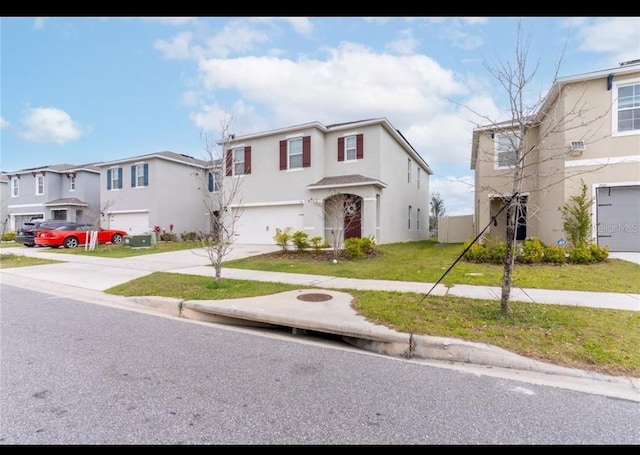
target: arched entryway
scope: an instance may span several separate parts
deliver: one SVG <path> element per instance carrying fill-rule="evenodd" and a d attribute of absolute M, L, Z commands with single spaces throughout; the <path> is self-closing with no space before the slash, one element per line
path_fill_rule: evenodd
<path fill-rule="evenodd" d="M 345 239 L 354 238 L 360 238 L 362 235 L 362 198 L 358 195 L 339 193 L 326 198 L 323 205 L 325 218 L 325 229 L 328 238 L 332 244 L 338 243 L 341 244 Z"/>

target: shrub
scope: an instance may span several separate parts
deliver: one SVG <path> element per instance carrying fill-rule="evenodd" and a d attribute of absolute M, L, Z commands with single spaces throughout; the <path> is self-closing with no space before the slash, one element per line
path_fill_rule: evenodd
<path fill-rule="evenodd" d="M 316 251 L 317 251 L 323 248 L 327 248 L 331 245 L 324 241 L 322 237 L 318 236 L 313 236 L 310 240 L 312 248 Z"/>
<path fill-rule="evenodd" d="M 566 263 L 566 252 L 563 246 L 556 245 L 549 246 L 544 246 L 544 253 L 543 262 L 547 263 L 562 264 Z"/>
<path fill-rule="evenodd" d="M 181 240 L 186 242 L 187 241 L 195 241 L 200 239 L 200 235 L 198 233 L 194 232 L 183 232 L 180 236 Z"/>
<path fill-rule="evenodd" d="M 591 244 L 589 247 L 591 252 L 592 259 L 596 262 L 600 262 L 608 258 L 609 254 L 609 250 L 608 246 L 600 247 L 599 246 L 595 244 Z"/>
<path fill-rule="evenodd" d="M 284 230 L 280 228 L 276 228 L 276 232 L 273 238 L 277 245 L 281 247 L 283 251 L 286 251 L 288 246 L 289 241 L 291 241 L 292 237 L 292 228 L 287 226 Z"/>
<path fill-rule="evenodd" d="M 588 187 L 582 180 L 581 182 L 581 192 L 577 195 L 571 196 L 570 201 L 564 204 L 559 210 L 561 211 L 563 220 L 563 229 L 566 234 L 571 247 L 576 247 L 585 246 L 589 243 L 591 230 L 591 207 L 594 199 L 587 196 Z M 579 257 L 583 254 L 580 252 L 575 252 Z"/>
<path fill-rule="evenodd" d="M 177 237 L 176 234 L 172 233 L 163 233 L 159 235 L 159 239 L 162 241 L 177 241 Z"/>
<path fill-rule="evenodd" d="M 520 262 L 529 264 L 534 263 L 539 263 L 543 261 L 544 257 L 544 246 L 540 240 L 536 237 L 531 237 L 533 238 L 528 238 L 523 241 L 520 253 L 517 258 Z"/>
<path fill-rule="evenodd" d="M 8 241 L 6 242 L 14 241 L 16 236 L 16 232 L 7 232 L 2 235 L 2 241 Z"/>
<path fill-rule="evenodd" d="M 465 255 L 465 259 L 471 262 L 489 262 L 490 259 L 489 255 L 489 251 L 487 247 L 481 244 L 476 242 L 466 251 Z M 465 250 L 468 246 L 469 248 L 470 241 L 464 243 Z"/>
<path fill-rule="evenodd" d="M 586 245 L 577 245 L 569 248 L 568 252 L 569 256 L 569 262 L 577 264 L 586 264 L 594 262 L 591 252 L 590 247 Z"/>
<path fill-rule="evenodd" d="M 368 236 L 370 237 L 361 238 L 359 242 L 360 248 L 362 252 L 366 255 L 368 255 L 374 252 L 375 250 L 375 242 L 373 238 L 374 237 Z"/>
<path fill-rule="evenodd" d="M 303 251 L 309 248 L 308 234 L 303 231 L 296 231 L 292 236 L 292 241 L 295 247 L 299 251 Z"/>
<path fill-rule="evenodd" d="M 500 263 L 504 262 L 506 255 L 506 243 L 503 241 L 499 241 L 495 242 L 491 242 L 491 244 L 487 245 L 488 253 L 488 260 L 493 263 Z"/>

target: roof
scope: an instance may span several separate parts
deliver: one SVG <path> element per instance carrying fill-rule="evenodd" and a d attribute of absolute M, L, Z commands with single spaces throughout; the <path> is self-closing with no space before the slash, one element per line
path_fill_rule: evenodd
<path fill-rule="evenodd" d="M 79 206 L 88 207 L 89 204 L 77 198 L 59 198 L 61 199 L 56 199 L 43 204 L 48 207 L 53 206 Z"/>
<path fill-rule="evenodd" d="M 99 169 L 95 163 L 78 165 L 72 164 L 64 164 L 46 165 L 37 167 L 21 169 L 16 171 L 8 172 L 3 173 L 9 176 L 27 174 L 35 172 L 50 172 L 59 173 L 74 172 L 85 171 L 93 173 L 100 173 Z"/>
<path fill-rule="evenodd" d="M 274 135 L 280 135 L 311 128 L 315 128 L 325 133 L 332 131 L 350 130 L 359 127 L 364 127 L 378 124 L 384 127 L 389 133 L 417 162 L 421 163 L 422 166 L 430 176 L 433 172 L 422 156 L 418 153 L 403 135 L 396 129 L 391 124 L 386 118 L 371 118 L 373 119 L 360 120 L 351 122 L 339 123 L 329 125 L 325 125 L 317 121 L 296 125 L 278 129 L 249 134 L 240 136 L 233 135 L 227 140 L 223 139 L 216 141 L 218 145 L 222 146 Z"/>
<path fill-rule="evenodd" d="M 383 188 L 388 186 L 379 180 L 363 176 L 359 174 L 353 174 L 351 175 L 347 175 L 331 177 L 325 177 L 313 184 L 308 185 L 307 188 L 312 189 L 324 189 L 349 186 L 375 185 Z"/>
<path fill-rule="evenodd" d="M 111 161 L 100 162 L 97 166 L 102 168 L 119 164 L 135 162 L 143 160 L 155 159 L 160 159 L 198 167 L 208 167 L 208 161 L 197 159 L 189 155 L 168 151 L 163 151 L 142 155 L 133 156 Z"/>

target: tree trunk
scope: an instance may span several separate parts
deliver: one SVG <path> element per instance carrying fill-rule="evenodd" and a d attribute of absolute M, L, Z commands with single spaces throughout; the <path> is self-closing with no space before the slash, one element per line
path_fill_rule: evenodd
<path fill-rule="evenodd" d="M 517 198 L 509 198 L 505 216 L 506 220 L 506 240 L 505 238 L 506 249 L 501 289 L 501 309 L 502 315 L 507 317 L 511 315 L 510 300 L 511 285 L 515 254 L 515 239 L 517 208 Z"/>

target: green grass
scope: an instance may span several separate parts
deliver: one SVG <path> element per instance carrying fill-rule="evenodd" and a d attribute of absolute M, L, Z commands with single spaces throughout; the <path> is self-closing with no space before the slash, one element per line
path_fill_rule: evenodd
<path fill-rule="evenodd" d="M 37 265 L 57 263 L 62 262 L 48 259 L 31 257 L 10 253 L 6 254 L 0 254 L 0 268 L 6 268 L 21 267 Z"/>
<path fill-rule="evenodd" d="M 200 243 L 196 242 L 158 242 L 157 244 L 146 247 L 135 248 L 124 245 L 106 244 L 97 245 L 94 251 L 86 250 L 83 245 L 71 249 L 63 248 L 49 248 L 46 252 L 83 255 L 100 257 L 117 258 L 121 258 L 138 256 L 197 248 L 201 247 Z"/>

